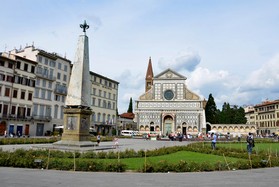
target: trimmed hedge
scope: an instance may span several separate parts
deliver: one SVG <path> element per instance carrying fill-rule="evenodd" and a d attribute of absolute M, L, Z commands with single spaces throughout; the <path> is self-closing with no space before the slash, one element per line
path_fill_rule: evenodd
<path fill-rule="evenodd" d="M 198 142 L 200 143 L 194 143 L 187 146 L 183 146 L 165 147 L 154 150 L 148 150 L 146 151 L 142 150 L 136 151 L 129 149 L 122 152 L 115 152 L 111 151 L 107 152 L 87 152 L 83 153 L 77 152 L 67 152 L 55 150 L 28 150 L 18 149 L 13 152 L 1 151 L 0 149 L 0 166 L 11 167 L 38 168 L 44 167 L 42 168 L 61 170 L 90 171 L 124 172 L 128 167 L 118 159 L 142 157 L 140 158 L 171 154 L 180 151 L 186 151 L 197 152 L 205 154 L 212 154 L 227 157 L 246 159 L 246 161 L 240 160 L 236 163 L 232 162 L 227 163 L 223 162 L 212 163 L 206 162 L 199 163 L 182 160 L 177 163 L 170 163 L 164 160 L 160 160 L 156 162 L 148 162 L 138 169 L 139 172 L 176 172 L 219 171 L 234 169 L 244 169 L 268 167 L 275 166 L 279 166 L 279 160 L 276 154 L 263 152 L 253 153 L 250 158 L 245 150 L 219 147 L 216 150 L 212 150 L 209 143 Z M 116 161 L 109 160 L 103 161 L 97 159 L 116 159 Z M 35 162 L 36 159 L 39 162 Z"/>

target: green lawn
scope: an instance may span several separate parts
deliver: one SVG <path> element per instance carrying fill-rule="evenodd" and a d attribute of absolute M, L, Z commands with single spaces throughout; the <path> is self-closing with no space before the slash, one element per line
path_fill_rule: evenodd
<path fill-rule="evenodd" d="M 263 151 L 270 152 L 270 149 L 272 153 L 276 153 L 276 151 L 279 155 L 279 142 L 274 142 L 276 143 L 255 143 L 255 147 L 252 149 L 258 151 Z M 236 143 L 218 143 L 217 141 L 217 147 L 222 147 L 233 148 L 246 150 L 247 145 L 246 142 Z"/>
<path fill-rule="evenodd" d="M 201 162 L 206 162 L 214 164 L 215 163 L 220 162 L 224 163 L 226 159 L 222 156 L 213 155 L 209 154 L 205 154 L 193 152 L 184 151 L 180 151 L 175 153 L 161 156 L 149 157 L 146 158 L 146 162 L 158 163 L 160 161 L 166 161 L 170 163 L 177 163 L 180 161 Z M 118 159 L 123 163 L 124 163 L 128 166 L 127 170 L 136 170 L 140 168 L 144 165 L 145 161 L 145 158 L 129 158 L 121 159 L 122 158 Z M 227 162 L 236 162 L 240 160 L 241 159 L 236 158 L 226 157 Z M 113 162 L 117 161 L 117 159 L 98 159 L 99 161 L 110 162 L 114 161 Z"/>

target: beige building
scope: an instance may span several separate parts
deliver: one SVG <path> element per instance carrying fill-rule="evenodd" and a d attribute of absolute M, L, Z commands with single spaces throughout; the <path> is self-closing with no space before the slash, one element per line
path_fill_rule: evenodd
<path fill-rule="evenodd" d="M 170 69 L 167 69 L 154 77 L 153 74 L 151 59 L 149 59 L 149 62 L 146 75 L 146 87 L 145 93 L 140 96 L 135 105 L 135 121 L 138 125 L 139 133 L 154 132 L 158 134 L 165 135 L 176 132 L 187 134 L 198 134 L 198 132 L 205 132 L 206 128 L 205 112 L 204 109 L 205 101 L 187 87 L 186 82 L 186 77 Z"/>
<path fill-rule="evenodd" d="M 112 133 L 112 129 L 116 129 L 117 118 L 118 92 L 118 88 L 119 82 L 116 81 L 96 73 L 92 72 L 90 72 L 92 86 L 91 90 L 91 108 L 93 112 L 91 122 L 91 128 L 97 133 L 105 135 L 106 134 L 110 134 Z"/>
<path fill-rule="evenodd" d="M 50 134 L 50 132 L 54 131 L 55 126 L 63 125 L 63 109 L 67 92 L 67 88 L 70 76 L 71 68 L 71 61 L 54 53 L 50 53 L 40 49 L 38 49 L 33 46 L 29 46 L 21 50 L 13 50 L 12 53 L 37 62 L 36 71 L 35 70 L 36 77 L 36 81 L 35 90 L 33 98 L 33 108 L 32 112 L 33 124 L 30 134 L 38 136 L 41 136 L 46 134 Z"/>
<path fill-rule="evenodd" d="M 35 84 L 36 78 L 35 73 L 35 69 L 37 62 L 15 55 L 8 53 L 1 53 L 0 58 L 0 118 L 0 134 L 4 134 L 5 130 L 8 135 L 20 135 L 25 134 L 29 135 L 32 130 L 32 126 L 33 122 L 32 116 L 33 98 L 35 90 Z"/>
<path fill-rule="evenodd" d="M 252 107 L 250 107 L 250 111 L 246 112 L 247 121 L 252 119 L 255 124 L 256 124 L 257 130 L 257 134 L 260 134 L 264 136 L 273 134 L 274 133 L 279 134 L 279 100 L 276 100 L 272 101 L 265 101 Z"/>

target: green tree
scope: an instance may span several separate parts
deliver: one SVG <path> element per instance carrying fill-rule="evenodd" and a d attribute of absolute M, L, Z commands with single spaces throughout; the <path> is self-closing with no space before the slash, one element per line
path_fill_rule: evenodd
<path fill-rule="evenodd" d="M 133 113 L 133 107 L 132 98 L 131 96 L 129 104 L 129 109 L 128 107 L 127 113 Z"/>
<path fill-rule="evenodd" d="M 245 111 L 243 107 L 239 107 L 235 112 L 234 119 L 234 123 L 237 124 L 246 124 L 247 120 L 247 118 L 245 116 Z"/>
<path fill-rule="evenodd" d="M 231 124 L 232 118 L 232 111 L 230 107 L 230 104 L 225 102 L 222 107 L 222 112 L 221 110 L 218 116 L 219 122 L 219 123 L 224 124 Z"/>
<path fill-rule="evenodd" d="M 211 93 L 210 92 L 208 100 L 206 104 L 205 109 L 206 121 L 212 124 L 214 124 L 218 123 L 218 114 L 217 116 L 218 112 L 217 109 L 216 104 L 213 97 Z"/>

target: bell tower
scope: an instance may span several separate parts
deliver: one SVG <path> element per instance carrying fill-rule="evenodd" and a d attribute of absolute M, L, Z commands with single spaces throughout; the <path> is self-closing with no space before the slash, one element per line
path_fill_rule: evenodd
<path fill-rule="evenodd" d="M 146 74 L 145 83 L 145 92 L 146 92 L 150 89 L 153 84 L 153 76 L 154 78 L 152 66 L 151 58 L 150 56 L 148 66 Z"/>

